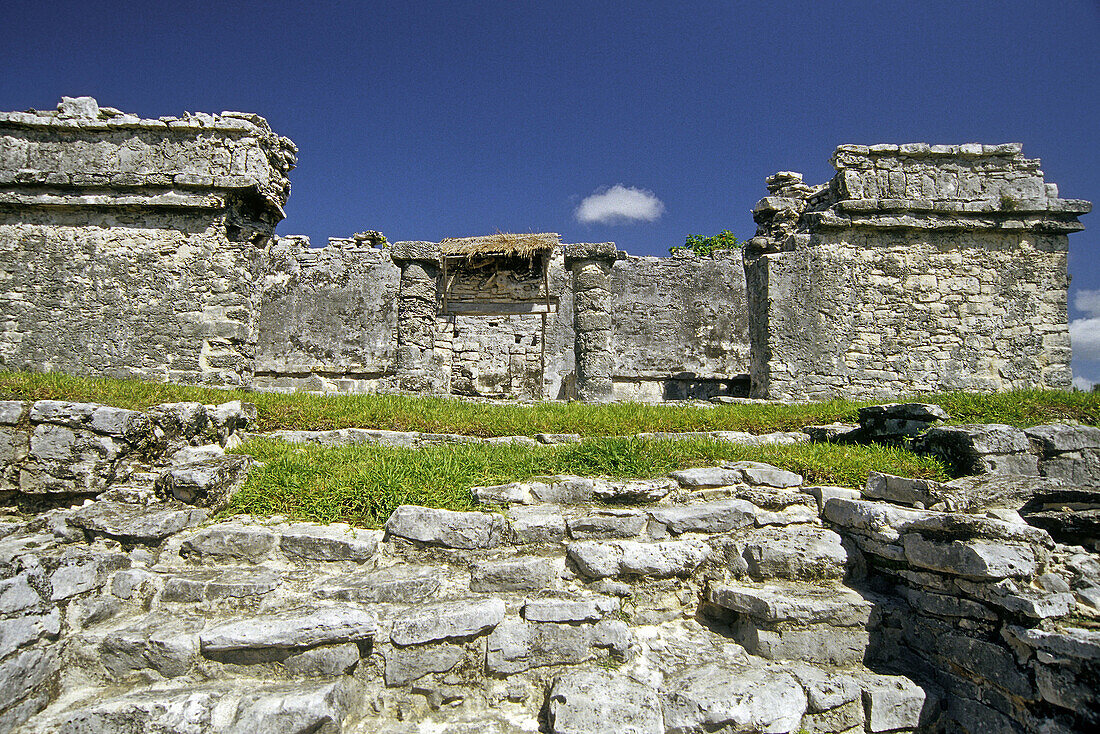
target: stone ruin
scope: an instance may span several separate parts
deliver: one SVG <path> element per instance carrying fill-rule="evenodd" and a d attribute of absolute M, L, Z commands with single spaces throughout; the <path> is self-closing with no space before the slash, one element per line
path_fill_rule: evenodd
<path fill-rule="evenodd" d="M 558 475 L 472 489 L 473 512 L 400 505 L 380 530 L 245 516 L 215 518 L 252 469 L 252 458 L 225 451 L 251 436 L 251 405 L 174 403 L 139 412 L 88 403 L 0 400 L 0 500 L 17 508 L 0 516 L 0 733 L 45 734 L 340 734 L 576 734 L 1086 732 L 1100 725 L 1100 431 L 1087 426 L 956 426 L 938 405 L 865 407 L 858 426 L 817 426 L 798 433 L 646 434 L 648 440 L 699 438 L 751 446 L 821 441 L 902 444 L 946 460 L 961 477 L 945 483 L 872 473 L 864 489 L 810 485 L 801 475 L 748 460 L 695 468 L 644 481 Z M 66 99 L 56 111 L 0 114 L 0 367 L 291 390 L 401 390 L 539 398 L 660 399 L 745 394 L 788 399 L 958 388 L 1067 387 L 1066 237 L 1089 204 L 1062 200 L 1017 146 L 841 146 L 832 182 L 811 188 L 796 174 L 778 173 L 754 213 L 759 229 L 743 253 L 632 259 L 611 243 L 565 244 L 549 233 L 385 244 L 379 232 L 364 232 L 314 250 L 303 238 L 275 236 L 297 151 L 259 117 L 238 113 L 143 120 L 82 98 Z M 415 447 L 476 441 L 529 445 L 583 441 L 577 435 L 474 437 L 351 428 L 277 432 L 268 438 L 305 444 Z"/>
<path fill-rule="evenodd" d="M 223 451 L 251 434 L 249 405 L 173 403 L 138 412 L 95 404 L 0 401 L 0 495 L 39 508 L 37 513 L 0 516 L 0 732 L 26 734 L 470 734 L 655 734 L 1092 732 L 1100 719 L 1100 428 L 1054 424 L 1029 428 L 938 425 L 947 414 L 930 405 L 873 406 L 861 413 L 861 441 L 916 436 L 920 450 L 941 455 L 970 474 L 945 483 L 872 473 L 863 490 L 810 484 L 797 474 L 751 460 L 687 469 L 646 481 L 556 475 L 473 489 L 474 512 L 399 505 L 380 530 L 247 516 L 212 518 L 249 472 L 252 458 Z M 416 447 L 472 437 L 346 429 L 282 432 L 268 437 L 301 443 Z M 704 437 L 748 445 L 808 443 L 808 433 L 752 435 L 718 431 Z M 820 440 L 852 440 L 827 431 L 816 431 Z M 479 440 L 535 443 L 530 436 Z"/>
<path fill-rule="evenodd" d="M 0 367 L 275 389 L 361 392 L 394 389 L 533 399 L 658 400 L 726 395 L 786 399 L 884 396 L 947 389 L 1069 388 L 1071 379 L 1067 310 L 1067 234 L 1082 228 L 1077 219 L 1091 204 L 1062 198 L 1017 144 L 839 146 L 833 158 L 837 176 L 822 186 L 805 185 L 798 174 L 782 172 L 767 179 L 769 194 L 753 210 L 759 229 L 741 253 L 661 258 L 628 256 L 611 243 L 561 244 L 555 234 L 507 235 L 390 244 L 369 231 L 313 249 L 306 238 L 276 236 L 298 150 L 257 115 L 231 112 L 144 119 L 80 98 L 65 98 L 56 111 L 0 112 L 0 308 Z"/>

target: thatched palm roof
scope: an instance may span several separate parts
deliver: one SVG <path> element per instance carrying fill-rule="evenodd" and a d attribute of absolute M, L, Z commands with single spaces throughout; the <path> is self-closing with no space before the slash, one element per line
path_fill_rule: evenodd
<path fill-rule="evenodd" d="M 440 243 L 441 252 L 446 257 L 468 257 L 476 255 L 489 255 L 531 257 L 548 251 L 560 245 L 560 236 L 556 233 L 526 233 L 522 234 L 498 232 L 492 235 L 473 237 L 443 239 Z"/>

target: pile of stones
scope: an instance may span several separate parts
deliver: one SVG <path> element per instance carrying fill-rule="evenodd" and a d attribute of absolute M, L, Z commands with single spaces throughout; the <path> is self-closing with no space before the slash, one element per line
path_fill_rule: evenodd
<path fill-rule="evenodd" d="M 0 525 L 0 732 L 444 732 L 663 733 L 740 732 L 1083 731 L 1098 723 L 1100 561 L 1093 546 L 1063 543 L 1007 505 L 1032 501 L 1024 489 L 986 509 L 978 477 L 967 487 L 873 474 L 865 490 L 806 485 L 801 476 L 766 464 L 736 461 L 642 481 L 556 475 L 471 490 L 485 511 L 457 512 L 417 506 L 399 506 L 381 531 L 247 516 L 210 519 L 248 470 L 248 460 L 223 453 L 249 424 L 246 406 L 179 404 L 129 416 L 96 405 L 39 403 L 6 407 L 8 444 L 30 435 L 27 451 L 14 450 L 5 470 L 20 488 L 23 472 L 70 482 L 76 503 L 8 516 Z M 1056 480 L 1015 477 L 1018 485 Z"/>

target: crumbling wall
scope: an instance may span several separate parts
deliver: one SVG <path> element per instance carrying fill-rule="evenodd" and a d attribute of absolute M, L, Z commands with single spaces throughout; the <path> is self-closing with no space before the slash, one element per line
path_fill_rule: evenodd
<path fill-rule="evenodd" d="M 1090 210 L 1088 202 L 1058 199 L 1056 186 L 1044 183 L 1038 161 L 1022 158 L 1019 145 L 912 146 L 841 146 L 832 160 L 839 173 L 827 186 L 806 187 L 798 174 L 781 173 L 768 179 L 770 193 L 753 212 L 759 227 L 745 254 L 749 291 L 753 394 L 761 397 L 817 399 L 838 396 L 873 398 L 932 390 L 1002 390 L 1030 387 L 1069 388 L 1071 378 L 1067 310 L 1067 233 L 1081 229 L 1075 217 Z"/>
<path fill-rule="evenodd" d="M 295 148 L 257 116 L 238 113 L 143 120 L 97 104 L 92 98 L 65 99 L 56 112 L 0 113 L 0 293 L 0 368 L 224 384 L 250 384 L 255 350 L 251 281 L 261 252 L 281 217 L 289 186 L 285 175 L 295 162 Z"/>
<path fill-rule="evenodd" d="M 729 251 L 701 257 L 692 253 L 678 253 L 671 257 L 627 257 L 615 263 L 611 276 L 616 392 L 619 396 L 654 399 L 678 397 L 708 397 L 719 394 L 732 394 L 747 387 L 743 378 L 749 371 L 748 325 L 745 274 L 740 251 Z"/>
<path fill-rule="evenodd" d="M 257 327 L 256 386 L 265 389 L 290 390 L 296 389 L 365 392 L 376 390 L 382 376 L 392 373 L 396 347 L 397 293 L 401 271 L 392 261 L 387 249 L 376 247 L 371 239 L 330 239 L 328 247 L 310 249 L 308 237 L 279 237 L 267 252 L 259 282 Z"/>

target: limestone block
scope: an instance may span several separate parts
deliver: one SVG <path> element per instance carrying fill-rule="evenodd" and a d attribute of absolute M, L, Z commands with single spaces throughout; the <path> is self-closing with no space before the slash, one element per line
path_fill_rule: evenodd
<path fill-rule="evenodd" d="M 505 620 L 490 633 L 487 644 L 486 671 L 495 675 L 508 675 L 540 667 L 555 665 L 575 665 L 594 658 L 591 627 L 583 625 L 544 623 L 534 623 L 510 618 Z"/>
<path fill-rule="evenodd" d="M 567 673 L 555 679 L 549 691 L 548 715 L 552 734 L 664 734 L 665 730 L 660 701 L 655 691 L 625 675 L 609 671 L 584 670 Z"/>
<path fill-rule="evenodd" d="M 504 540 L 507 530 L 507 521 L 498 515 L 479 512 L 457 512 L 407 505 L 402 505 L 395 509 L 386 523 L 387 534 L 426 544 L 461 549 L 490 548 L 500 545 Z"/>
<path fill-rule="evenodd" d="M 313 648 L 285 658 L 282 662 L 285 669 L 293 675 L 305 677 L 321 677 L 330 678 L 350 673 L 359 662 L 360 652 L 357 643 L 345 643 L 336 645 Z"/>
<path fill-rule="evenodd" d="M 535 591 L 551 587 L 564 568 L 563 559 L 531 556 L 478 561 L 471 568 L 470 590 L 477 592 L 502 591 Z"/>
<path fill-rule="evenodd" d="M 863 697 L 867 720 L 867 730 L 874 733 L 901 730 L 916 729 L 930 717 L 924 713 L 927 696 L 924 690 L 905 676 L 892 676 L 864 673 L 859 676 L 863 689 Z"/>
<path fill-rule="evenodd" d="M 249 732 L 301 732 L 339 730 L 351 706 L 351 694 L 344 680 L 331 682 L 270 687 L 242 695 L 232 725 L 226 729 L 227 734 L 245 734 Z"/>
<path fill-rule="evenodd" d="M 232 497 L 244 484 L 249 470 L 254 463 L 251 457 L 239 455 L 225 455 L 166 469 L 157 479 L 155 487 L 164 495 L 185 503 L 209 508 L 214 512 L 227 507 Z"/>
<path fill-rule="evenodd" d="M 514 541 L 519 544 L 537 543 L 541 544 L 556 543 L 563 541 L 566 536 L 566 524 L 563 516 L 556 506 L 548 505 L 529 507 L 513 507 L 508 510 L 508 517 L 513 529 Z"/>
<path fill-rule="evenodd" d="M 197 632 L 203 627 L 202 620 L 166 614 L 154 614 L 130 626 L 108 632 L 99 642 L 98 653 L 103 666 L 111 675 L 119 678 L 148 669 L 154 670 L 162 676 L 170 678 L 185 675 L 199 660 L 199 643 Z"/>
<path fill-rule="evenodd" d="M 84 506 L 74 512 L 68 519 L 69 524 L 94 533 L 123 540 L 143 542 L 160 541 L 185 529 L 202 523 L 209 514 L 206 509 L 166 507 L 162 509 L 155 506 L 147 507 L 115 502 L 99 501 Z"/>
<path fill-rule="evenodd" d="M 647 526 L 647 515 L 643 512 L 632 510 L 613 510 L 607 509 L 570 519 L 567 523 L 569 534 L 575 540 L 627 538 L 637 538 Z"/>
<path fill-rule="evenodd" d="M 656 522 L 663 524 L 671 532 L 677 534 L 688 532 L 719 533 L 754 525 L 759 509 L 749 501 L 741 499 L 727 500 L 676 506 L 654 510 L 650 514 Z"/>
<path fill-rule="evenodd" d="M 246 650 L 273 648 L 286 649 L 311 647 L 372 639 L 379 625 L 374 613 L 361 608 L 345 606 L 341 607 L 327 607 L 306 611 L 292 611 L 224 622 L 205 629 L 198 635 L 204 655 Z"/>
<path fill-rule="evenodd" d="M 530 598 L 525 601 L 523 608 L 523 618 L 530 622 L 552 622 L 559 623 L 594 622 L 619 609 L 620 604 L 617 598 L 601 596 L 585 598 L 556 597 L 548 597 Z"/>
<path fill-rule="evenodd" d="M 972 579 L 996 580 L 1008 577 L 1030 577 L 1036 573 L 1038 566 L 1035 552 L 1030 546 L 977 540 L 940 542 L 927 540 L 917 533 L 906 533 L 902 538 L 906 559 L 915 566 Z"/>
<path fill-rule="evenodd" d="M 406 648 L 398 647 L 390 647 L 383 654 L 385 662 L 385 681 L 387 686 L 396 686 L 405 685 L 432 673 L 446 673 L 455 667 L 465 656 L 465 647 L 456 644 L 442 643 L 441 644 L 421 645 Z"/>
<path fill-rule="evenodd" d="M 28 615 L 5 620 L 3 625 L 0 625 L 0 660 L 19 649 L 46 637 L 54 638 L 60 633 L 60 612 L 56 609 L 52 609 L 49 613 L 37 615 Z"/>
<path fill-rule="evenodd" d="M 594 579 L 618 576 L 634 576 L 664 578 L 689 575 L 709 557 L 711 550 L 705 543 L 694 539 L 690 540 L 649 543 L 633 541 L 576 541 L 567 546 L 567 554 L 584 576 Z"/>
<path fill-rule="evenodd" d="M 201 530 L 188 537 L 181 543 L 180 556 L 222 562 L 230 560 L 256 563 L 266 559 L 274 548 L 276 539 L 275 533 L 263 527 L 225 523 L 221 523 Z"/>
<path fill-rule="evenodd" d="M 312 592 L 317 598 L 363 603 L 416 604 L 435 597 L 440 585 L 441 572 L 430 567 L 402 565 L 372 572 L 320 578 L 313 584 Z"/>
<path fill-rule="evenodd" d="M 344 523 L 334 523 L 327 525 L 308 523 L 297 523 L 273 528 L 279 535 L 279 549 L 286 556 L 295 560 L 318 561 L 352 561 L 362 563 L 374 557 L 380 540 L 380 533 L 352 527 Z"/>
<path fill-rule="evenodd" d="M 793 675 L 776 669 L 751 667 L 731 667 L 716 663 L 708 663 L 667 682 L 661 696 L 664 711 L 666 731 L 672 734 L 691 734 L 698 731 L 723 729 L 736 732 L 791 732 L 797 730 L 807 706 L 806 694 Z"/>
<path fill-rule="evenodd" d="M 505 613 L 505 603 L 499 599 L 490 598 L 473 601 L 450 602 L 419 607 L 393 620 L 391 639 L 395 644 L 405 646 L 449 639 L 457 639 L 475 636 L 492 629 L 503 621 Z"/>

